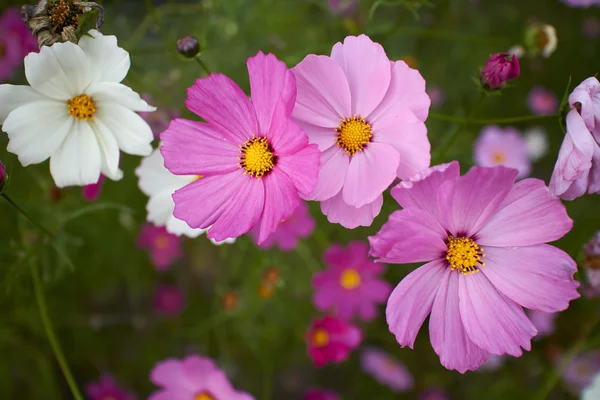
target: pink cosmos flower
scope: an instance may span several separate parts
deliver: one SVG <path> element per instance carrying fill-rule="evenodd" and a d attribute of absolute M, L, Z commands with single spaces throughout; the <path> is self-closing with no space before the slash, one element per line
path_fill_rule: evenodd
<path fill-rule="evenodd" d="M 309 238 L 315 227 L 315 221 L 310 214 L 307 204 L 302 201 L 290 217 L 280 222 L 276 229 L 259 247 L 262 249 L 267 249 L 277 245 L 281 251 L 290 251 L 296 248 L 300 238 Z M 256 228 L 250 232 L 254 241 L 257 242 L 259 233 Z"/>
<path fill-rule="evenodd" d="M 29 52 L 38 51 L 37 41 L 25 24 L 21 19 L 18 8 L 7 8 L 0 17 L 0 82 L 12 76 L 14 70 L 22 66 L 24 58 Z"/>
<path fill-rule="evenodd" d="M 425 91 L 425 82 L 419 72 L 408 67 L 404 61 L 390 62 L 383 48 L 365 35 L 346 37 L 343 43 L 334 44 L 330 57 L 310 54 L 292 70 L 297 80 L 298 94 L 293 116 L 308 135 L 311 143 L 316 143 L 322 152 L 318 183 L 308 199 L 320 201 L 322 212 L 328 216 L 328 220 L 352 229 L 360 225 L 368 227 L 380 212 L 383 200 L 382 193 L 396 178 L 407 179 L 415 173 L 428 167 L 430 162 L 430 146 L 424 122 L 429 112 L 430 100 Z"/>
<path fill-rule="evenodd" d="M 124 390 L 116 381 L 112 375 L 105 373 L 100 377 L 98 381 L 89 383 L 86 385 L 85 390 L 86 395 L 89 400 L 134 400 L 136 396 Z"/>
<path fill-rule="evenodd" d="M 202 179 L 196 180 L 173 193 L 175 203 L 174 216 L 185 221 L 191 228 L 209 228 L 207 236 L 218 241 L 240 236 L 258 225 L 258 244 L 264 242 L 276 229 L 281 220 L 289 218 L 301 201 L 299 195 L 308 196 L 315 187 L 318 174 L 319 153 L 317 147 L 309 144 L 307 136 L 291 117 L 296 98 L 295 78 L 286 66 L 274 56 L 259 52 L 256 57 L 249 58 L 247 64 L 250 77 L 251 101 L 233 81 L 221 74 L 213 74 L 196 82 L 188 91 L 187 108 L 205 119 L 207 123 L 175 119 L 161 135 L 162 142 L 161 151 L 167 168 L 176 175 L 203 175 Z"/>
<path fill-rule="evenodd" d="M 500 165 L 511 168 L 515 168 L 519 171 L 518 178 L 526 177 L 530 172 L 531 168 L 531 162 L 529 156 L 529 149 L 527 143 L 517 129 L 513 128 L 503 128 L 494 125 L 490 125 L 483 128 L 474 144 L 474 158 L 477 165 L 484 167 L 490 167 Z"/>
<path fill-rule="evenodd" d="M 528 106 L 532 113 L 538 115 L 546 115 L 555 113 L 558 109 L 558 100 L 556 96 L 552 91 L 545 88 L 541 86 L 534 86 L 531 90 L 528 96 L 527 101 Z"/>
<path fill-rule="evenodd" d="M 589 39 L 594 39 L 600 35 L 600 20 L 593 16 L 588 16 L 583 19 L 582 23 L 581 28 L 583 35 Z"/>
<path fill-rule="evenodd" d="M 101 193 L 102 187 L 106 177 L 102 174 L 98 177 L 98 181 L 94 184 L 87 185 L 82 188 L 82 195 L 86 201 L 91 202 L 96 202 L 99 197 Z"/>
<path fill-rule="evenodd" d="M 383 304 L 387 300 L 392 288 L 390 284 L 377 276 L 384 272 L 384 265 L 376 264 L 368 259 L 367 254 L 369 249 L 367 243 L 355 241 L 350 243 L 346 249 L 338 245 L 334 245 L 325 251 L 324 260 L 329 269 L 317 273 L 313 276 L 312 285 L 316 290 L 312 300 L 316 308 L 321 311 L 326 311 L 332 308 L 341 319 L 350 320 L 355 314 L 364 320 L 373 320 L 377 314 L 377 304 Z"/>
<path fill-rule="evenodd" d="M 139 114 L 150 126 L 154 135 L 154 139 L 158 139 L 160 134 L 167 129 L 170 121 L 180 116 L 180 111 L 174 108 L 167 109 L 159 107 L 156 111 L 152 112 L 139 112 Z M 150 94 L 144 94 L 140 97 L 149 104 L 154 104 L 154 100 Z"/>
<path fill-rule="evenodd" d="M 583 246 L 583 250 L 585 257 L 584 264 L 584 270 L 586 277 L 586 284 L 582 291 L 586 297 L 595 297 L 600 295 L 600 231 L 597 231 L 594 237 L 587 243 Z"/>
<path fill-rule="evenodd" d="M 411 390 L 414 384 L 413 377 L 405 366 L 400 361 L 384 351 L 374 348 L 366 348 L 361 355 L 361 366 L 364 372 L 370 375 L 380 383 L 388 387 L 395 392 L 405 392 Z"/>
<path fill-rule="evenodd" d="M 340 400 L 339 395 L 333 392 L 321 389 L 311 389 L 303 395 L 302 400 Z"/>
<path fill-rule="evenodd" d="M 357 8 L 360 0 L 327 0 L 330 11 L 334 14 L 346 16 L 352 14 Z"/>
<path fill-rule="evenodd" d="M 491 90 L 503 88 L 507 81 L 517 78 L 520 73 L 520 67 L 516 54 L 498 53 L 490 56 L 480 74 L 480 80 L 483 87 Z"/>
<path fill-rule="evenodd" d="M 600 193 L 600 149 L 599 145 L 600 135 L 600 82 L 594 77 L 590 77 L 577 86 L 569 97 L 569 103 L 572 108 L 567 115 L 566 120 L 567 131 L 559 152 L 557 161 L 549 184 L 550 190 L 554 195 L 565 200 L 572 200 L 586 193 Z"/>
<path fill-rule="evenodd" d="M 156 287 L 154 295 L 154 309 L 160 313 L 169 316 L 177 316 L 183 311 L 185 304 L 185 298 L 183 293 L 178 287 L 170 285 L 161 284 Z"/>
<path fill-rule="evenodd" d="M 595 375 L 600 372 L 600 351 L 588 351 L 577 356 L 572 360 L 563 374 L 563 378 L 572 389 L 577 392 L 580 391 L 591 383 Z"/>
<path fill-rule="evenodd" d="M 181 238 L 175 235 L 168 233 L 164 226 L 158 227 L 151 224 L 144 224 L 139 234 L 137 243 L 138 247 L 148 249 L 152 262 L 158 270 L 165 270 L 169 268 L 173 262 L 183 257 L 183 252 L 181 248 Z"/>
<path fill-rule="evenodd" d="M 153 368 L 150 374 L 150 380 L 162 389 L 151 394 L 148 400 L 254 400 L 252 396 L 247 393 L 236 391 L 232 386 L 224 372 L 217 367 L 211 359 L 192 355 L 181 360 L 169 359 L 157 363 Z"/>
<path fill-rule="evenodd" d="M 588 7 L 594 5 L 600 5 L 600 0 L 563 0 L 563 2 L 572 7 Z"/>
<path fill-rule="evenodd" d="M 436 388 L 429 388 L 420 394 L 419 399 L 420 400 L 449 400 L 448 396 L 445 392 L 440 389 Z"/>
<path fill-rule="evenodd" d="M 538 334 L 536 338 L 540 338 L 551 335 L 555 329 L 555 324 L 554 322 L 559 313 L 550 313 L 539 311 L 531 311 L 527 313 L 529 318 L 537 330 Z"/>
<path fill-rule="evenodd" d="M 322 367 L 331 362 L 340 363 L 346 360 L 352 350 L 358 347 L 362 339 L 362 334 L 359 328 L 334 316 L 327 316 L 314 320 L 308 330 L 306 337 L 308 352 L 316 367 Z"/>
<path fill-rule="evenodd" d="M 431 105 L 432 107 L 436 107 L 442 105 L 445 101 L 445 95 L 443 91 L 440 87 L 435 86 L 426 91 L 431 100 Z"/>
<path fill-rule="evenodd" d="M 427 315 L 431 314 L 429 325 L 431 343 L 443 366 L 463 372 L 473 370 L 485 362 L 490 354 L 520 356 L 523 349 L 530 350 L 530 339 L 538 333 L 521 307 L 547 312 L 557 312 L 567 308 L 570 300 L 580 297 L 577 291 L 578 283 L 572 277 L 578 266 L 564 251 L 544 243 L 559 239 L 571 229 L 573 223 L 561 201 L 552 197 L 541 179 L 527 179 L 514 183 L 518 171 L 499 166 L 491 168 L 473 167 L 465 176 L 459 176 L 459 163 L 455 162 L 433 167 L 408 182 L 402 182 L 390 192 L 404 210 L 394 212 L 376 236 L 370 237 L 371 253 L 378 261 L 397 264 L 420 262 L 428 263 L 413 271 L 400 282 L 389 298 L 386 311 L 388 325 L 400 345 L 413 347 L 416 336 Z"/>

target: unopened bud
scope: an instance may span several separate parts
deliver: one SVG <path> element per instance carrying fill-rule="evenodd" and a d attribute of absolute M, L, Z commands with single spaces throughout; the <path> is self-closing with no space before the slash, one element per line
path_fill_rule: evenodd
<path fill-rule="evenodd" d="M 518 77 L 520 72 L 520 67 L 516 55 L 505 53 L 498 53 L 493 55 L 487 60 L 486 64 L 482 70 L 480 76 L 481 83 L 484 88 L 493 90 L 502 88 L 508 80 L 514 79 Z"/>
<path fill-rule="evenodd" d="M 200 51 L 200 44 L 197 38 L 190 36 L 185 36 L 177 41 L 177 49 L 180 54 L 187 58 L 193 58 L 197 56 Z"/>

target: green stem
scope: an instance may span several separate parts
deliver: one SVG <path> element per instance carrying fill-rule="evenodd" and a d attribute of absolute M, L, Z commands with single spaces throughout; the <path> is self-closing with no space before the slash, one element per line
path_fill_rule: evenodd
<path fill-rule="evenodd" d="M 75 381 L 64 356 L 54 331 L 49 317 L 38 269 L 34 260 L 31 263 L 31 271 L 33 279 L 35 295 L 45 332 L 48 338 L 57 361 L 64 376 L 67 382 L 74 399 L 79 400 L 84 400 Z"/>
<path fill-rule="evenodd" d="M 473 119 L 458 117 L 437 113 L 430 113 L 428 118 L 444 121 L 460 123 L 465 125 L 472 124 L 482 125 L 493 124 L 502 124 L 522 122 L 535 120 L 539 120 L 558 117 L 558 114 L 538 115 L 529 115 L 525 116 L 509 117 L 489 119 Z"/>
<path fill-rule="evenodd" d="M 199 55 L 195 57 L 194 57 L 197 62 L 206 74 L 207 76 L 211 74 L 210 70 L 209 70 L 204 62 L 200 59 Z"/>
<path fill-rule="evenodd" d="M 7 200 L 11 206 L 17 210 L 20 213 L 31 223 L 43 232 L 51 239 L 53 238 L 53 234 L 47 229 L 42 225 L 36 221 L 26 212 L 7 195 L 4 192 L 0 195 Z"/>

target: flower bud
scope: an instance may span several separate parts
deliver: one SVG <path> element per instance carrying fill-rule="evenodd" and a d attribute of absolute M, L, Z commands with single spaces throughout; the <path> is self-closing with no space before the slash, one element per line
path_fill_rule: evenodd
<path fill-rule="evenodd" d="M 507 81 L 517 78 L 520 72 L 520 66 L 517 58 L 515 54 L 510 55 L 507 53 L 498 53 L 493 55 L 487 60 L 486 64 L 482 70 L 480 76 L 481 83 L 484 88 L 493 90 L 502 88 Z"/>
<path fill-rule="evenodd" d="M 528 26 L 525 32 L 525 43 L 528 49 L 528 51 L 532 56 L 536 56 L 540 55 L 545 58 L 549 58 L 550 56 L 556 49 L 558 41 L 556 30 L 553 26 L 546 24 L 539 24 L 535 23 L 529 26 Z"/>
<path fill-rule="evenodd" d="M 2 192 L 6 179 L 6 172 L 4 164 L 0 161 L 0 192 Z"/>
<path fill-rule="evenodd" d="M 197 56 L 200 51 L 200 44 L 197 38 L 190 36 L 185 36 L 177 41 L 177 49 L 180 54 L 187 58 L 193 58 Z"/>

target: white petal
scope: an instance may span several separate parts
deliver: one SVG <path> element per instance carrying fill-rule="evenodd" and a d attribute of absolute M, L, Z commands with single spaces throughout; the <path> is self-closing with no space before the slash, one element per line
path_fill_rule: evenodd
<path fill-rule="evenodd" d="M 134 112 L 122 106 L 116 105 L 103 104 L 102 107 L 97 107 L 96 118 L 104 123 L 111 131 L 115 137 L 121 150 L 129 154 L 145 156 L 149 155 L 152 151 L 151 143 L 153 139 L 153 134 L 151 128 L 144 119 Z"/>
<path fill-rule="evenodd" d="M 52 156 L 50 162 L 50 170 L 57 186 L 62 187 L 76 185 L 81 186 L 96 183 L 101 172 L 101 156 L 98 142 L 94 133 L 89 124 L 85 121 L 74 121 L 74 128 L 66 138 L 61 146 Z"/>
<path fill-rule="evenodd" d="M 99 120 L 89 121 L 91 127 L 95 134 L 98 142 L 101 155 L 101 170 L 104 175 L 113 180 L 119 180 L 123 178 L 123 173 L 119 168 L 120 153 L 117 141 L 111 131 Z"/>
<path fill-rule="evenodd" d="M 54 100 L 49 99 L 22 105 L 11 112 L 4 122 L 3 127 L 9 138 L 7 150 L 17 155 L 23 166 L 40 163 L 44 161 L 54 153 L 62 144 L 65 138 L 72 129 L 74 119 L 69 115 L 65 104 Z"/>
<path fill-rule="evenodd" d="M 182 176 L 174 175 L 165 168 L 164 161 L 159 149 L 155 149 L 150 156 L 143 158 L 140 165 L 135 172 L 139 179 L 139 186 L 143 193 L 149 196 L 153 196 L 172 187 L 171 193 L 193 181 L 196 178 L 192 176 Z"/>
<path fill-rule="evenodd" d="M 49 97 L 59 100 L 67 100 L 71 98 L 82 94 L 90 82 L 90 68 L 88 60 L 82 49 L 77 45 L 70 42 L 64 43 L 56 43 L 49 47 L 44 45 L 39 53 L 29 53 L 24 60 L 26 77 L 31 86 L 39 92 Z"/>
<path fill-rule="evenodd" d="M 17 108 L 27 103 L 46 99 L 47 98 L 29 86 L 4 84 L 0 86 L 0 125 L 2 124 L 9 114 L 11 112 Z"/>
<path fill-rule="evenodd" d="M 121 82 L 127 74 L 130 67 L 130 58 L 127 51 L 118 47 L 116 36 L 105 36 L 96 30 L 90 30 L 88 33 L 93 37 L 83 35 L 78 43 L 89 59 L 92 72 L 92 76 L 93 82 L 100 82 L 104 81 L 113 82 Z"/>
<path fill-rule="evenodd" d="M 207 231 L 207 229 L 196 229 L 192 228 L 184 221 L 178 219 L 171 215 L 168 219 L 166 226 L 167 231 L 178 236 L 184 235 L 191 238 L 195 238 L 199 236 Z"/>
<path fill-rule="evenodd" d="M 175 205 L 172 196 L 174 190 L 164 190 L 150 197 L 146 208 L 148 213 L 147 216 L 147 220 L 158 226 L 164 226 L 172 215 Z"/>
<path fill-rule="evenodd" d="M 86 93 L 91 96 L 98 107 L 101 107 L 106 104 L 112 104 L 119 105 L 134 111 L 151 112 L 156 110 L 156 107 L 151 106 L 129 87 L 119 83 L 111 82 L 99 82 L 93 84 L 87 89 Z"/>

